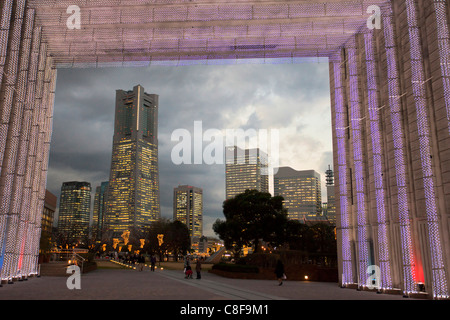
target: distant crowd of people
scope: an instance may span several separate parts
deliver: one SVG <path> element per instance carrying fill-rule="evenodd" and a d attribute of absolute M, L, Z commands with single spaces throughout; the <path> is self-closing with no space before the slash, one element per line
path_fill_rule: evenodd
<path fill-rule="evenodd" d="M 136 254 L 132 254 L 126 253 L 125 257 L 124 255 L 123 257 L 119 256 L 119 260 L 124 263 L 132 265 L 134 264 L 138 264 L 137 270 L 139 271 L 143 271 L 146 261 L 145 255 L 141 254 L 142 253 Z M 151 255 L 150 258 L 150 263 L 151 271 L 155 271 L 156 265 L 157 260 L 155 255 Z"/>

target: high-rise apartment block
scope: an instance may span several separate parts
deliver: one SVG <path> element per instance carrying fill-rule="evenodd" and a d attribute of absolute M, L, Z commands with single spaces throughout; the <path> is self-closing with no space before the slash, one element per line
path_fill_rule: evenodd
<path fill-rule="evenodd" d="M 181 185 L 175 188 L 174 187 L 173 208 L 173 221 L 177 220 L 182 222 L 188 227 L 191 240 L 195 238 L 197 240 L 202 237 L 203 229 L 203 190 L 197 187 L 185 185 Z"/>
<path fill-rule="evenodd" d="M 322 213 L 321 187 L 320 174 L 313 170 L 298 171 L 288 167 L 280 167 L 274 175 L 274 196 L 283 196 L 284 200 L 284 206 L 288 211 L 288 218 L 302 221 L 313 220 Z"/>
<path fill-rule="evenodd" d="M 234 146 L 232 147 L 226 147 L 226 157 L 225 161 L 226 179 L 226 199 L 229 199 L 248 190 L 257 190 L 261 192 L 269 192 L 268 158 L 266 153 L 265 153 L 258 148 L 248 149 L 244 149 Z"/>
<path fill-rule="evenodd" d="M 58 232 L 64 235 L 67 242 L 69 243 L 75 241 L 83 240 L 88 235 L 90 219 L 91 197 L 91 184 L 87 182 L 70 181 L 72 182 L 65 182 L 62 184 L 59 208 L 58 225 Z"/>
<path fill-rule="evenodd" d="M 107 228 L 118 234 L 134 228 L 141 229 L 147 227 L 153 222 L 160 219 L 159 178 L 158 161 L 158 94 L 147 94 L 141 85 L 137 85 L 131 91 L 117 90 L 116 95 L 115 125 L 114 129 L 113 146 L 110 176 L 106 207 L 105 223 Z"/>

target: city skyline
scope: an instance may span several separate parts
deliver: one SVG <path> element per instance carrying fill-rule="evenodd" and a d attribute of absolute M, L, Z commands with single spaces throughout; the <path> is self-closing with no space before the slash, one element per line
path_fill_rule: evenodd
<path fill-rule="evenodd" d="M 120 88 L 128 88 L 140 83 L 147 91 L 156 93 L 160 96 L 159 109 L 159 152 L 161 203 L 161 217 L 172 218 L 172 191 L 175 186 L 185 184 L 197 185 L 204 189 L 204 225 L 205 235 L 214 236 L 211 226 L 217 218 L 222 218 L 222 204 L 225 199 L 225 165 L 174 165 L 170 159 L 170 153 L 175 143 L 169 140 L 173 130 L 180 128 L 192 129 L 194 121 L 201 120 L 205 128 L 280 129 L 280 165 L 289 165 L 299 170 L 314 169 L 323 173 L 332 161 L 328 63 L 303 63 L 294 65 L 250 64 L 214 66 L 185 66 L 181 67 L 155 66 L 136 72 L 136 69 L 75 69 L 68 72 L 62 68 L 58 75 L 54 119 L 54 130 L 50 158 L 47 188 L 54 193 L 64 180 L 84 180 L 91 181 L 93 188 L 108 180 L 111 155 L 115 96 L 115 91 Z M 318 130 L 318 122 L 329 128 Z M 90 133 L 95 133 L 97 139 L 87 138 Z M 213 110 L 222 110 L 219 114 Z M 197 112 L 189 112 L 196 108 Z"/>

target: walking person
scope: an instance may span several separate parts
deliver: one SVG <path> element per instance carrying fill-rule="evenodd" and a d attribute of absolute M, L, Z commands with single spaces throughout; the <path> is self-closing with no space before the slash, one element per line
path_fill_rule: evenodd
<path fill-rule="evenodd" d="M 279 287 L 280 286 L 283 284 L 283 280 L 286 278 L 285 273 L 284 266 L 280 259 L 279 261 L 278 259 L 277 264 L 275 269 L 275 273 L 279 283 Z"/>
<path fill-rule="evenodd" d="M 189 259 L 189 256 L 186 256 L 185 260 L 184 269 L 185 274 L 185 278 L 190 279 L 192 279 L 192 270 Z"/>
<path fill-rule="evenodd" d="M 151 271 L 155 272 L 153 271 L 155 271 L 156 259 L 156 258 L 153 254 L 151 257 Z"/>
<path fill-rule="evenodd" d="M 141 254 L 140 253 L 137 259 L 138 264 L 139 262 L 138 268 L 139 266 L 139 271 L 143 271 L 144 266 L 145 262 L 145 257 Z"/>
<path fill-rule="evenodd" d="M 196 268 L 197 278 L 195 279 L 201 279 L 201 263 L 200 259 L 197 259 Z"/>

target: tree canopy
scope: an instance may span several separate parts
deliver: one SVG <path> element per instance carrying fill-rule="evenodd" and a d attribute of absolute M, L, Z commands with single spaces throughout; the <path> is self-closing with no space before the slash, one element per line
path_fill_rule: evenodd
<path fill-rule="evenodd" d="M 256 190 L 246 190 L 245 192 L 237 195 L 233 198 L 225 200 L 223 204 L 223 212 L 226 219 L 225 221 L 219 219 L 213 224 L 213 229 L 220 237 L 224 241 L 226 248 L 232 248 L 239 253 L 243 246 L 253 247 L 255 252 L 258 250 L 258 244 L 260 240 L 271 243 L 273 245 L 278 245 L 285 237 L 285 226 L 287 222 L 287 212 L 283 207 L 283 199 L 280 195 L 272 197 L 270 193 L 260 192 Z"/>
<path fill-rule="evenodd" d="M 157 253 L 161 258 L 165 251 L 171 252 L 173 253 L 176 260 L 178 255 L 179 254 L 186 254 L 189 249 L 191 244 L 190 241 L 189 231 L 187 226 L 181 222 L 177 220 L 170 222 L 162 219 L 162 220 L 153 223 L 146 237 L 146 244 L 144 247 L 145 251 L 152 253 Z M 162 235 L 161 244 L 157 235 Z"/>
<path fill-rule="evenodd" d="M 287 210 L 283 208 L 283 197 L 279 196 L 272 197 L 270 193 L 266 193 L 255 190 L 246 190 L 245 192 L 237 195 L 233 198 L 225 200 L 223 204 L 223 212 L 226 220 L 217 219 L 212 228 L 224 242 L 226 248 L 234 251 L 237 257 L 239 256 L 244 246 L 252 247 L 256 253 L 259 248 L 258 244 L 261 240 L 272 247 L 287 244 L 291 250 L 298 250 L 311 253 L 332 253 L 336 251 L 336 244 L 334 231 L 334 227 L 323 223 L 319 223 L 309 226 L 297 220 L 291 220 L 287 218 Z"/>

